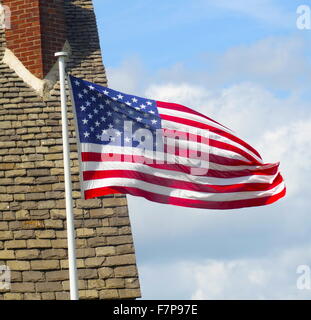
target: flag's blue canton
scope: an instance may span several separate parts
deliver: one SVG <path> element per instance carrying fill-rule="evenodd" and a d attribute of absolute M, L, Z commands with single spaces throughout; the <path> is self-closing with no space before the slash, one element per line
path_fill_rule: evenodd
<path fill-rule="evenodd" d="M 155 101 L 131 95 L 129 95 L 70 76 L 75 104 L 80 140 L 81 143 L 108 144 L 135 147 L 141 145 L 138 140 L 142 141 L 146 139 L 152 140 L 149 149 L 155 150 L 157 141 L 156 138 L 156 129 L 161 129 L 161 121 Z M 149 133 L 145 138 L 135 139 L 135 131 L 139 129 L 148 129 Z M 131 135 L 129 129 L 131 125 L 134 138 Z"/>

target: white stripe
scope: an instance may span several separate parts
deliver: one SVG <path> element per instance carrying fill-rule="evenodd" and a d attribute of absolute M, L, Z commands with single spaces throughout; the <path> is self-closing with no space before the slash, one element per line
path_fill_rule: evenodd
<path fill-rule="evenodd" d="M 167 196 L 185 199 L 190 199 L 206 201 L 222 201 L 245 200 L 256 198 L 260 198 L 274 195 L 279 193 L 283 190 L 285 186 L 284 182 L 282 182 L 277 186 L 271 190 L 261 191 L 238 192 L 230 193 L 222 193 L 220 194 L 192 191 L 182 189 L 178 189 L 161 186 L 153 184 L 143 181 L 135 179 L 125 178 L 106 178 L 104 179 L 100 179 L 88 181 L 83 181 L 84 190 L 96 189 L 97 188 L 118 186 L 125 187 L 131 187 Z"/>
<path fill-rule="evenodd" d="M 182 173 L 177 171 L 173 171 L 162 169 L 156 169 L 149 166 L 145 164 L 118 162 L 111 161 L 103 162 L 82 162 L 81 167 L 82 172 L 83 171 L 114 170 L 131 170 L 151 175 L 162 178 L 171 179 L 199 184 L 210 185 L 216 185 L 221 186 L 249 183 L 272 183 L 275 178 L 278 174 L 278 172 L 274 175 L 254 175 L 241 177 L 229 178 L 222 178 L 199 176 L 195 176 L 188 174 Z"/>

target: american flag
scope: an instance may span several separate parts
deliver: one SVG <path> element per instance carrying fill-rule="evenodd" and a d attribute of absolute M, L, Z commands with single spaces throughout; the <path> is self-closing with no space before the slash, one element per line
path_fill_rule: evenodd
<path fill-rule="evenodd" d="M 84 198 L 88 199 L 116 193 L 120 193 L 143 197 L 154 202 L 188 207 L 210 209 L 232 209 L 270 204 L 285 196 L 286 190 L 284 182 L 279 170 L 279 163 L 266 165 L 256 150 L 234 134 L 231 130 L 201 113 L 181 105 L 147 99 L 123 93 L 74 77 L 70 76 L 79 148 L 81 187 Z"/>

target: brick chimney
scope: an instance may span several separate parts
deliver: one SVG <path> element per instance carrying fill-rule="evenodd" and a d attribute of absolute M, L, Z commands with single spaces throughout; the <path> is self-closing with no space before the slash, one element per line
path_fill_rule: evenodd
<path fill-rule="evenodd" d="M 11 29 L 6 29 L 6 45 L 32 74 L 41 79 L 45 77 L 53 65 L 56 61 L 54 53 L 62 49 L 66 40 L 66 25 L 64 13 L 64 0 L 2 0 L 2 3 L 10 8 L 11 12 Z"/>

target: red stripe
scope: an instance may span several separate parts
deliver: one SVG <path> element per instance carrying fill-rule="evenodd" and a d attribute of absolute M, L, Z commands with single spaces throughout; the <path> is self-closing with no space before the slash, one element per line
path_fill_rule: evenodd
<path fill-rule="evenodd" d="M 185 199 L 167 196 L 154 193 L 146 191 L 136 188 L 128 187 L 112 186 L 108 188 L 98 188 L 85 191 L 85 199 L 89 199 L 109 194 L 108 192 L 117 193 L 130 194 L 134 196 L 138 196 L 143 197 L 151 201 L 165 204 L 169 204 L 178 206 L 198 208 L 207 209 L 236 209 L 246 207 L 261 206 L 271 204 L 284 197 L 286 193 L 286 189 L 275 195 L 261 198 L 256 198 L 244 200 L 224 201 L 215 202 L 211 201 L 206 201 L 189 199 Z"/>
<path fill-rule="evenodd" d="M 229 185 L 225 185 L 219 186 L 220 185 L 198 184 L 190 182 L 159 177 L 153 175 L 140 172 L 132 170 L 99 170 L 97 171 L 87 171 L 83 172 L 83 177 L 84 181 L 88 181 L 93 180 L 109 178 L 124 178 L 135 179 L 143 181 L 149 183 L 175 189 L 182 189 L 192 191 L 204 192 L 211 193 L 230 193 L 234 192 L 257 191 L 264 191 L 272 189 L 284 181 L 281 175 L 279 173 L 271 184 L 267 183 L 245 183 Z"/>
<path fill-rule="evenodd" d="M 99 153 L 87 152 L 82 152 L 82 161 L 104 161 L 127 162 L 140 164 L 144 164 L 148 166 L 156 169 L 160 169 L 172 171 L 176 171 L 188 174 L 191 174 L 191 167 L 179 164 L 163 164 L 151 163 L 157 160 L 150 159 L 143 156 L 132 156 L 121 154 L 112 153 L 114 154 Z M 273 166 L 259 170 L 258 169 L 252 170 L 246 169 L 242 170 L 228 171 L 222 171 L 210 169 L 208 171 L 205 175 L 201 175 L 207 177 L 227 178 L 231 178 L 248 176 L 255 175 L 275 175 L 278 170 L 279 164 L 274 164 Z"/>
<path fill-rule="evenodd" d="M 255 154 L 261 159 L 261 158 L 258 152 L 252 147 L 242 140 L 235 136 L 229 133 L 217 128 L 215 128 L 209 125 L 196 121 L 173 116 L 160 114 L 160 115 L 162 119 L 170 121 L 187 125 L 197 128 L 206 129 L 217 134 L 225 137 L 237 143 L 238 143 L 248 149 Z M 252 157 L 254 161 L 258 161 L 256 159 Z"/>

